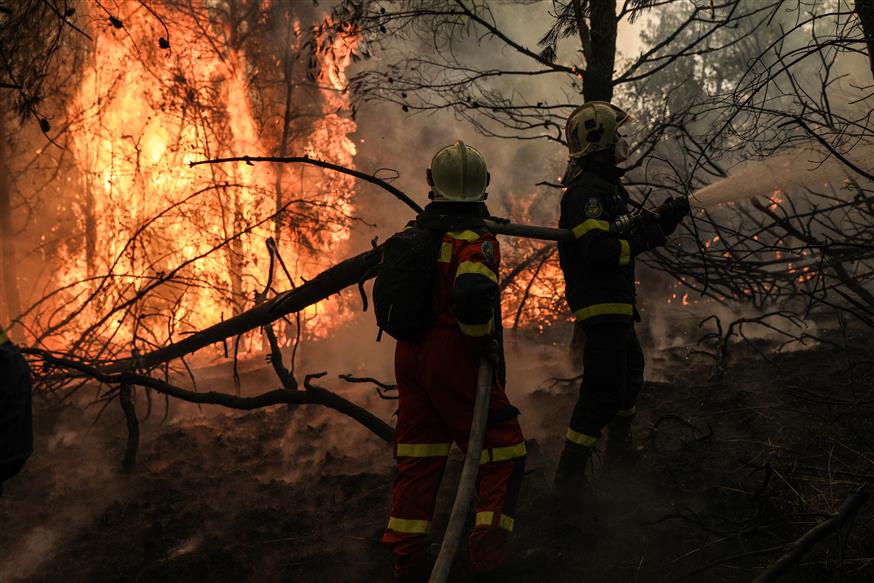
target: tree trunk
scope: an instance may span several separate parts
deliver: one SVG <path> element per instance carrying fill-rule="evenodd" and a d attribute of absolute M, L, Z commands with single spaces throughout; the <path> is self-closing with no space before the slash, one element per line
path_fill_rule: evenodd
<path fill-rule="evenodd" d="M 3 309 L 3 319 L 10 324 L 7 330 L 11 337 L 16 338 L 16 332 L 19 327 L 12 325 L 12 320 L 21 314 L 21 309 L 17 278 L 17 266 L 15 253 L 11 197 L 11 184 L 8 167 L 6 163 L 7 155 L 0 149 L 0 265 L 2 265 Z M 5 144 L 5 125 L 0 126 L 0 144 Z M 0 125 L 4 117 L 0 115 Z"/>
<path fill-rule="evenodd" d="M 613 94 L 613 73 L 615 61 L 617 33 L 616 0 L 590 0 L 590 23 L 589 32 L 591 48 L 591 57 L 587 58 L 586 69 L 583 79 L 583 92 L 585 101 L 611 101 Z"/>
<path fill-rule="evenodd" d="M 855 9 L 859 17 L 861 24 L 864 38 L 869 55 L 869 63 L 872 73 L 872 77 L 874 77 L 874 2 L 871 0 L 855 0 Z"/>
<path fill-rule="evenodd" d="M 293 77 L 294 71 L 294 59 L 291 48 L 293 30 L 291 13 L 288 11 L 288 21 L 286 25 L 286 34 L 285 51 L 283 59 L 283 68 L 285 87 L 285 98 L 282 130 L 278 146 L 278 157 L 285 157 L 288 152 L 288 144 L 293 112 L 293 99 L 295 86 Z M 284 200 L 282 186 L 282 179 L 284 172 L 285 165 L 276 165 L 275 170 L 275 203 L 274 238 L 278 250 L 281 238 L 282 221 L 283 217 L 279 210 L 283 208 Z"/>

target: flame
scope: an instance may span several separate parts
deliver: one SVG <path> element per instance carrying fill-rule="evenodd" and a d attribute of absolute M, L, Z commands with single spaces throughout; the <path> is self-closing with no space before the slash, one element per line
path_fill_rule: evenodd
<path fill-rule="evenodd" d="M 784 202 L 783 193 L 780 189 L 776 189 L 773 193 L 769 198 L 770 203 L 769 208 L 771 211 L 775 210 L 778 206 Z"/>
<path fill-rule="evenodd" d="M 534 328 L 542 332 L 547 327 L 559 321 L 573 320 L 565 303 L 565 286 L 563 274 L 560 268 L 557 249 L 545 258 L 533 261 L 511 281 L 502 294 L 503 325 L 509 328 L 516 326 Z M 543 243 L 527 239 L 517 239 L 513 247 L 503 245 L 503 262 L 505 272 L 529 258 L 541 248 Z M 531 195 L 512 199 L 509 215 L 517 222 L 540 224 L 542 220 L 532 216 L 532 208 L 538 197 L 533 192 Z"/>
<path fill-rule="evenodd" d="M 308 169 L 280 167 L 278 179 L 269 166 L 211 165 L 188 167 L 191 161 L 244 154 L 261 156 L 273 154 L 254 113 L 250 80 L 253 66 L 242 47 L 215 47 L 201 29 L 210 22 L 207 4 L 194 3 L 185 11 L 154 5 L 171 27 L 172 50 L 158 50 L 154 38 L 154 17 L 135 0 L 114 3 L 124 20 L 123 31 L 107 25 L 94 33 L 94 49 L 68 113 L 76 121 L 70 145 L 81 189 L 72 196 L 77 235 L 69 239 L 55 280 L 64 293 L 50 326 L 69 321 L 47 344 L 62 347 L 89 330 L 92 339 L 143 348 L 161 345 L 249 308 L 269 277 L 265 239 L 274 235 L 275 191 L 277 181 L 293 206 L 279 228 L 281 254 L 297 281 L 310 278 L 331 263 L 349 237 L 348 223 L 355 186 L 352 177 Z M 312 157 L 354 168 L 355 146 L 349 136 L 357 127 L 346 115 L 350 108 L 344 73 L 358 42 L 353 29 L 330 38 L 328 50 L 319 50 L 321 114 L 297 148 Z M 319 336 L 350 315 L 340 299 L 332 299 L 329 306 L 313 306 L 303 314 L 309 334 Z M 243 349 L 260 349 L 259 335 L 244 342 Z M 278 279 L 274 286 L 282 289 L 288 284 Z M 107 320 L 107 312 L 122 306 Z"/>

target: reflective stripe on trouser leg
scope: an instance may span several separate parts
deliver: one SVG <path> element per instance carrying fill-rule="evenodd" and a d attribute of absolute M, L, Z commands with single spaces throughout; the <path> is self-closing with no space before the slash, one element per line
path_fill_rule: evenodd
<path fill-rule="evenodd" d="M 430 537 L 428 536 L 437 494 L 447 459 L 444 455 L 423 457 L 399 457 L 397 464 L 398 471 L 392 494 L 392 506 L 387 526 L 382 538 L 382 543 L 391 550 L 395 558 L 395 574 L 399 576 L 417 568 L 429 558 Z"/>
<path fill-rule="evenodd" d="M 515 515 L 524 468 L 524 456 L 513 460 L 483 464 L 480 468 L 480 477 L 478 485 L 479 497 L 476 508 L 475 526 L 470 535 L 469 540 L 472 567 L 475 572 L 485 572 L 494 571 L 503 564 L 509 554 L 510 544 L 515 523 Z"/>
<path fill-rule="evenodd" d="M 600 436 L 600 431 L 597 436 L 590 435 L 582 432 L 579 432 L 571 428 L 568 428 L 566 434 L 566 440 L 584 447 L 593 448 L 596 444 Z"/>

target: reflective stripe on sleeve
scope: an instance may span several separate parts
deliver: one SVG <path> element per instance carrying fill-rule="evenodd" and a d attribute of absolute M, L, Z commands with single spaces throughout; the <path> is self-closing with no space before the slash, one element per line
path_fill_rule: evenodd
<path fill-rule="evenodd" d="M 426 520 L 404 519 L 391 516 L 389 520 L 388 529 L 399 533 L 410 534 L 425 534 L 429 533 L 431 521 Z"/>
<path fill-rule="evenodd" d="M 566 435 L 567 440 L 585 447 L 592 447 L 597 443 L 597 438 L 576 431 L 570 428 L 568 428 Z"/>
<path fill-rule="evenodd" d="M 629 241 L 624 239 L 619 239 L 620 246 L 619 265 L 621 266 L 625 266 L 629 264 L 631 259 L 631 254 Z"/>
<path fill-rule="evenodd" d="M 575 311 L 574 315 L 577 321 L 582 321 L 592 317 L 604 315 L 614 315 L 633 316 L 633 308 L 632 304 L 624 303 L 604 303 L 602 304 L 595 304 Z"/>
<path fill-rule="evenodd" d="M 465 324 L 459 320 L 458 323 L 461 331 L 464 335 L 472 337 L 479 337 L 486 336 L 492 333 L 494 325 L 494 318 L 491 318 L 486 324 Z"/>
<path fill-rule="evenodd" d="M 464 274 L 478 274 L 486 277 L 496 284 L 498 283 L 498 278 L 494 271 L 493 271 L 485 265 L 481 263 L 470 261 L 465 261 L 459 264 L 456 274 L 456 278 Z"/>
<path fill-rule="evenodd" d="M 626 409 L 622 409 L 617 411 L 616 415 L 620 417 L 630 417 L 635 415 L 637 410 L 635 405 L 630 408 Z"/>
<path fill-rule="evenodd" d="M 444 241 L 441 245 L 438 261 L 443 263 L 447 263 L 451 262 L 452 256 L 453 244 Z"/>
<path fill-rule="evenodd" d="M 419 443 L 415 444 L 405 443 L 398 443 L 396 450 L 396 457 L 443 457 L 448 456 L 451 448 L 451 443 Z"/>
<path fill-rule="evenodd" d="M 610 228 L 610 223 L 607 221 L 595 219 L 588 219 L 572 228 L 572 232 L 577 239 L 581 238 L 588 232 L 593 229 L 607 231 L 609 232 Z"/>
<path fill-rule="evenodd" d="M 480 464 L 492 462 L 500 462 L 514 459 L 528 455 L 524 441 L 514 445 L 494 448 L 484 449 L 481 454 Z"/>
<path fill-rule="evenodd" d="M 491 511 L 476 512 L 475 526 L 493 526 L 495 513 Z M 500 513 L 497 526 L 512 533 L 514 526 L 514 519 L 507 515 Z"/>
<path fill-rule="evenodd" d="M 477 233 L 471 230 L 464 230 L 462 231 L 455 231 L 447 232 L 447 235 L 455 239 L 459 240 L 463 240 L 469 242 L 475 241 L 480 238 L 480 234 Z"/>

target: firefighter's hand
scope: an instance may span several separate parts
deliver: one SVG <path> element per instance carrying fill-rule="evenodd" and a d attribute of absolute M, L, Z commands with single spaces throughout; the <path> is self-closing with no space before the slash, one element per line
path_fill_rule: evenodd
<path fill-rule="evenodd" d="M 666 244 L 666 237 L 659 223 L 644 223 L 637 227 L 633 232 L 629 238 L 632 248 L 632 252 L 635 256 L 643 252 L 651 250 Z"/>
<path fill-rule="evenodd" d="M 659 223 L 664 234 L 668 236 L 672 234 L 685 216 L 690 215 L 691 209 L 687 198 L 683 197 L 669 198 L 662 203 L 657 211 L 660 217 Z"/>

